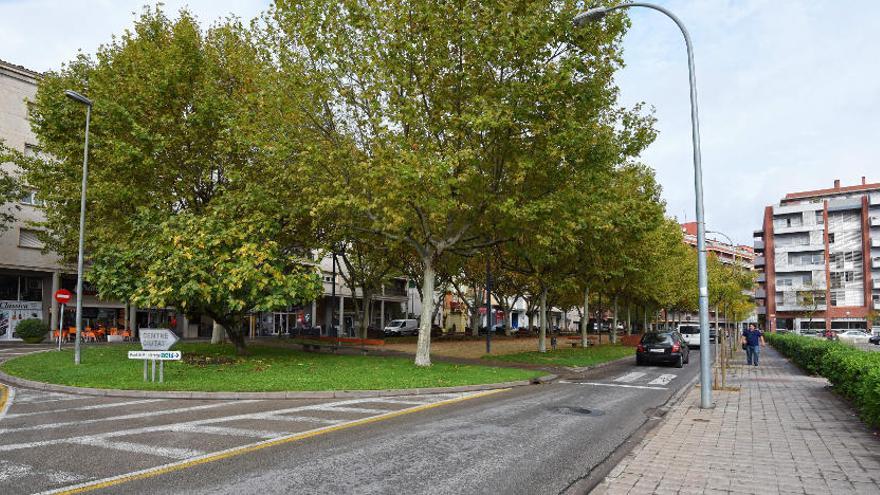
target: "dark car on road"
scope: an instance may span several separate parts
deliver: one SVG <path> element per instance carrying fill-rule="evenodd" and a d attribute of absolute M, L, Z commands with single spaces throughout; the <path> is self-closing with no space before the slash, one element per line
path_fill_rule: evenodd
<path fill-rule="evenodd" d="M 875 345 L 880 345 L 880 334 L 876 334 L 870 337 L 868 342 Z"/>
<path fill-rule="evenodd" d="M 641 365 L 653 363 L 670 363 L 680 368 L 689 362 L 689 347 L 678 332 L 674 331 L 667 331 L 665 332 L 647 333 L 643 335 L 640 342 L 637 347 L 636 360 L 637 365 Z"/>

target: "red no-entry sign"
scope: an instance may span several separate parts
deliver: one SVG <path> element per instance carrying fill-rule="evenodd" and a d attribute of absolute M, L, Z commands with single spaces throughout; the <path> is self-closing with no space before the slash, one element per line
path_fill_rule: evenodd
<path fill-rule="evenodd" d="M 71 300 L 72 296 L 71 292 L 65 289 L 60 289 L 54 293 L 54 297 L 57 302 L 61 304 L 66 304 Z"/>

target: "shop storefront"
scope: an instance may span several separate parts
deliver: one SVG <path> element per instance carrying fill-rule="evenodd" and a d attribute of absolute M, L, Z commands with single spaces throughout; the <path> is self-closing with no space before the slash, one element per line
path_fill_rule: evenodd
<path fill-rule="evenodd" d="M 42 302 L 0 300 L 0 341 L 6 341 L 19 339 L 15 333 L 15 329 L 19 322 L 26 319 L 38 319 L 42 320 Z"/>

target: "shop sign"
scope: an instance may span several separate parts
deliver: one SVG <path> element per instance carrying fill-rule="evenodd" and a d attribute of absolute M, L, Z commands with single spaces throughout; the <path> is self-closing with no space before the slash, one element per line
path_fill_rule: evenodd
<path fill-rule="evenodd" d="M 179 340 L 178 336 L 168 329 L 155 329 L 143 328 L 139 330 L 139 338 L 143 351 L 165 351 L 169 349 Z"/>
<path fill-rule="evenodd" d="M 20 321 L 33 318 L 42 320 L 42 302 L 38 301 L 20 301 L 0 300 L 0 341 L 16 339 L 15 328 Z"/>
<path fill-rule="evenodd" d="M 128 359 L 145 360 L 158 360 L 162 361 L 169 360 L 181 360 L 182 356 L 182 351 L 169 351 L 128 351 Z"/>

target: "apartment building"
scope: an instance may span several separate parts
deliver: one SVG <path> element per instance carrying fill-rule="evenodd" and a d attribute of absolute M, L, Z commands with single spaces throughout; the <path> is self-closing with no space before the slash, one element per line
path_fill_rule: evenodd
<path fill-rule="evenodd" d="M 769 331 L 784 330 L 811 333 L 828 329 L 866 329 L 875 311 L 880 310 L 880 183 L 867 183 L 863 176 L 860 184 L 843 187 L 837 179 L 832 188 L 789 193 L 778 204 L 765 207 L 762 229 L 755 231 L 756 268 L 761 272 L 758 279 L 760 287 L 756 293 L 759 318 Z"/>

